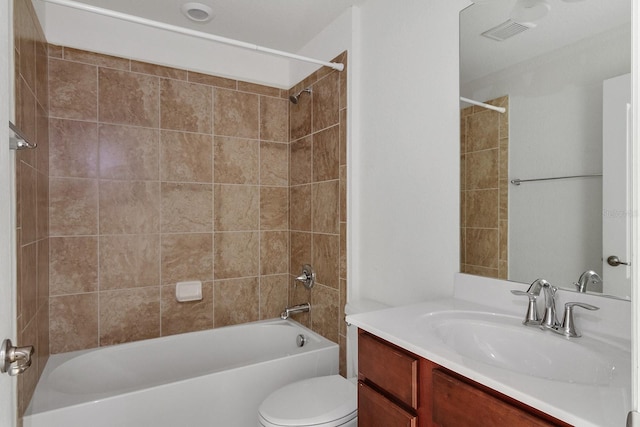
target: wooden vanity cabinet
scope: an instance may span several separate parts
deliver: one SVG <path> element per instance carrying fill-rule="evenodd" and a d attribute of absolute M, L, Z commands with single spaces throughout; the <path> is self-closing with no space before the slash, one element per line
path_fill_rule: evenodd
<path fill-rule="evenodd" d="M 364 331 L 359 330 L 358 375 L 358 427 L 525 427 L 570 426 L 565 423 L 487 387 L 470 380 Z"/>

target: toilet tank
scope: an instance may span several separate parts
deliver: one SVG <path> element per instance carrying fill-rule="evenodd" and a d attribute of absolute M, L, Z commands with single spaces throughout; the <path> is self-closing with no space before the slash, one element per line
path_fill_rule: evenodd
<path fill-rule="evenodd" d="M 347 378 L 353 378 L 357 377 L 358 369 L 358 340 L 357 327 L 347 324 Z M 345 315 L 351 315 L 380 310 L 391 307 L 389 305 L 370 299 L 360 299 L 362 300 L 350 301 L 345 306 Z"/>

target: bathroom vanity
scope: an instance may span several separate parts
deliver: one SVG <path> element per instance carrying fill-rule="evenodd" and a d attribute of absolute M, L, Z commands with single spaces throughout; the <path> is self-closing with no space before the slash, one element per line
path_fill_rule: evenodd
<path fill-rule="evenodd" d="M 359 330 L 359 365 L 358 398 L 359 418 L 361 425 L 368 426 L 375 425 L 417 427 L 446 426 L 465 426 L 480 425 L 484 427 L 555 426 L 566 426 L 570 425 L 493 390 L 364 331 Z"/>
<path fill-rule="evenodd" d="M 631 404 L 631 373 L 630 342 L 622 326 L 630 312 L 630 302 L 570 293 L 559 294 L 558 306 L 575 301 L 598 304 L 600 311 L 576 313 L 576 324 L 584 336 L 570 338 L 523 324 L 527 303 L 508 291 L 521 285 L 488 279 L 482 288 L 466 285 L 462 274 L 453 297 L 347 317 L 347 322 L 359 328 L 358 367 L 358 414 L 360 425 L 409 426 L 581 426 L 589 427 L 623 425 Z"/>

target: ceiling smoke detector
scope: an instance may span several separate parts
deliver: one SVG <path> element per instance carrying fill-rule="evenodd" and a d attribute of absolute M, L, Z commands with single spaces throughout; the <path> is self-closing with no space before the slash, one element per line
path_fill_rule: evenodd
<path fill-rule="evenodd" d="M 212 8 L 208 6 L 201 3 L 193 2 L 189 2 L 182 5 L 181 8 L 182 13 L 189 19 L 192 21 L 200 23 L 208 22 L 214 18 L 213 12 Z"/>

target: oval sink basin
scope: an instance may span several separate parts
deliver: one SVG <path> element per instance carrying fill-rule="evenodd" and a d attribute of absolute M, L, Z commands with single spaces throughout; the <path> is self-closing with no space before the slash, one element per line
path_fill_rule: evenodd
<path fill-rule="evenodd" d="M 511 316 L 479 312 L 450 311 L 432 313 L 423 317 L 424 323 L 443 344 L 461 356 L 483 363 L 522 374 L 550 380 L 591 385 L 607 385 L 611 383 L 616 367 L 615 358 L 609 345 L 603 343 L 599 346 L 594 344 L 594 340 L 589 338 L 567 339 L 550 331 L 546 331 L 522 325 L 521 319 Z M 620 352 L 625 350 L 615 349 Z"/>

